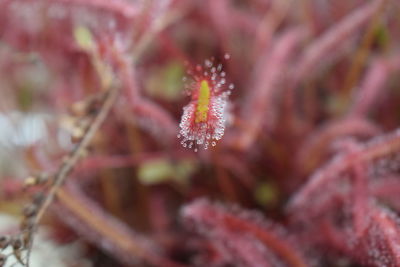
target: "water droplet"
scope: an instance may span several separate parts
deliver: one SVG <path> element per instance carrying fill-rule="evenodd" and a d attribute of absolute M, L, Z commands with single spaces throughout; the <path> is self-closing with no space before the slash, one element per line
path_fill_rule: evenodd
<path fill-rule="evenodd" d="M 227 52 L 224 56 L 225 59 L 228 60 L 230 59 L 230 56 Z"/>

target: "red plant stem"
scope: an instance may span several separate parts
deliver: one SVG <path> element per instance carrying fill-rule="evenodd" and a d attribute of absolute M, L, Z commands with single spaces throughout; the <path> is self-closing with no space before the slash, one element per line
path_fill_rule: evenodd
<path fill-rule="evenodd" d="M 243 236 L 250 235 L 257 239 L 269 249 L 276 254 L 285 262 L 291 266 L 302 267 L 308 266 L 297 251 L 286 242 L 280 238 L 274 232 L 260 225 L 256 222 L 252 222 L 250 217 L 241 216 L 240 211 L 237 210 L 233 213 L 219 205 L 210 203 L 206 200 L 202 199 L 195 202 L 185 207 L 182 213 L 184 218 L 189 220 L 194 220 L 195 224 L 199 225 L 205 234 L 210 234 L 210 237 L 213 238 L 213 232 L 222 232 L 225 237 L 223 242 L 226 243 L 232 242 L 229 237 L 231 232 L 233 235 L 242 234 Z M 217 243 L 222 241 L 216 240 Z"/>
<path fill-rule="evenodd" d="M 386 209 L 376 206 L 370 206 L 371 217 L 371 222 L 368 228 L 368 234 L 363 236 L 365 240 L 363 249 L 364 257 L 359 257 L 363 260 L 370 258 L 375 265 L 399 266 L 400 264 L 400 254 L 399 250 L 400 242 L 400 234 L 397 216 Z M 375 255 L 370 253 L 371 251 L 379 248 L 381 254 Z M 378 235 L 379 239 L 378 244 L 374 243 Z"/>
<path fill-rule="evenodd" d="M 112 55 L 114 63 L 118 68 L 123 89 L 124 94 L 126 95 L 129 107 L 138 118 L 144 117 L 151 122 L 164 131 L 163 134 L 168 138 L 175 138 L 177 132 L 178 126 L 177 122 L 173 119 L 171 115 L 159 105 L 156 104 L 149 99 L 147 99 L 141 96 L 139 86 L 137 83 L 135 68 L 132 67 L 129 61 L 129 57 L 127 58 L 122 57 L 117 51 L 112 51 Z M 126 109 L 123 109 L 123 116 L 130 116 L 133 114 L 126 113 Z"/>
<path fill-rule="evenodd" d="M 224 169 L 221 165 L 217 164 L 216 167 L 216 178 L 223 196 L 228 200 L 231 202 L 236 202 L 238 201 L 238 197 L 236 192 L 235 187 L 231 179 L 225 168 Z"/>
<path fill-rule="evenodd" d="M 237 177 L 242 184 L 244 186 L 250 190 L 252 189 L 255 184 L 255 177 L 253 176 L 245 163 L 241 161 L 237 158 L 231 155 L 221 155 L 220 158 L 220 164 L 227 170 L 228 170 Z"/>
<path fill-rule="evenodd" d="M 266 13 L 259 24 L 258 28 L 256 30 L 256 37 L 254 43 L 254 48 L 253 52 L 254 52 L 253 58 L 257 58 L 261 55 L 265 54 L 270 48 L 272 43 L 273 37 L 277 30 L 278 26 L 282 23 L 288 12 L 289 8 L 289 2 L 283 1 L 273 1 L 270 9 Z"/>
<path fill-rule="evenodd" d="M 347 44 L 345 40 L 350 37 L 363 26 L 367 23 L 372 16 L 378 11 L 380 7 L 384 2 L 384 0 L 378 0 L 374 1 L 371 1 L 365 4 L 348 15 L 340 22 L 336 24 L 322 35 L 310 44 L 294 68 L 293 76 L 285 96 L 285 109 L 287 114 L 295 114 L 294 103 L 295 105 L 295 91 L 301 81 L 310 77 L 314 70 L 318 70 L 320 65 L 326 62 L 326 58 L 332 55 L 331 51 L 340 50 L 339 48 Z"/>
<path fill-rule="evenodd" d="M 317 166 L 323 160 L 326 153 L 329 149 L 329 146 L 333 140 L 342 137 L 350 136 L 355 137 L 370 137 L 378 134 L 382 131 L 374 124 L 366 119 L 349 118 L 347 119 L 329 122 L 328 124 L 324 124 L 318 128 L 311 134 L 309 136 L 300 147 L 296 156 L 296 171 L 300 171 L 301 174 L 307 174 Z"/>
<path fill-rule="evenodd" d="M 161 256 L 158 248 L 151 240 L 134 232 L 121 222 L 104 211 L 98 205 L 88 198 L 75 186 L 69 183 L 69 186 L 58 191 L 57 196 L 62 208 L 55 210 L 63 220 L 65 222 L 95 245 L 112 254 L 114 258 L 118 259 L 126 264 L 131 265 L 138 260 L 142 260 L 155 266 L 178 267 L 183 267 L 184 265 L 170 261 L 170 260 Z"/>
<path fill-rule="evenodd" d="M 262 128 L 265 124 L 268 130 L 272 129 L 276 122 L 276 117 L 277 109 L 276 102 L 277 92 L 280 88 L 285 76 L 289 61 L 293 55 L 295 49 L 306 33 L 301 29 L 294 29 L 282 35 L 276 42 L 271 51 L 270 56 L 265 56 L 260 59 L 259 66 L 260 72 L 256 73 L 256 77 L 254 87 L 248 100 L 245 104 L 242 111 L 243 117 L 243 121 L 247 121 L 247 128 L 239 139 L 239 147 L 246 149 L 251 146 Z"/>
<path fill-rule="evenodd" d="M 208 13 L 212 23 L 215 28 L 218 37 L 220 42 L 221 42 L 222 46 L 225 51 L 230 51 L 230 45 L 229 38 L 234 27 L 232 27 L 232 21 L 228 17 L 232 15 L 230 11 L 232 7 L 228 4 L 228 0 L 221 0 L 217 1 L 209 0 L 207 1 Z"/>
<path fill-rule="evenodd" d="M 303 206 L 311 199 L 314 192 L 316 190 L 323 184 L 327 183 L 339 176 L 344 172 L 347 171 L 356 164 L 370 164 L 374 160 L 390 156 L 395 153 L 400 149 L 400 129 L 382 137 L 377 137 L 366 143 L 355 153 L 346 154 L 336 158 L 314 173 L 309 180 L 296 194 L 292 199 L 289 206 L 292 208 Z"/>
<path fill-rule="evenodd" d="M 159 128 L 161 134 L 164 140 L 168 140 L 175 139 L 178 131 L 178 124 L 166 110 L 159 105 L 155 103 L 149 99 L 144 99 L 143 97 L 137 100 L 132 107 L 134 114 L 140 118 L 145 118 L 155 125 L 155 126 Z"/>
<path fill-rule="evenodd" d="M 382 19 L 381 15 L 384 10 L 385 4 L 382 4 L 378 9 L 372 16 L 360 45 L 356 52 L 355 51 L 351 66 L 350 65 L 349 70 L 344 82 L 343 89 L 341 89 L 341 93 L 346 97 L 350 96 L 351 91 L 359 77 L 360 73 L 366 62 L 369 54 L 371 53 L 371 46 L 373 42 L 376 37 L 376 29 Z"/>
<path fill-rule="evenodd" d="M 370 221 L 370 215 L 369 211 L 368 206 L 369 197 L 367 183 L 368 185 L 368 179 L 366 171 L 366 167 L 361 164 L 356 163 L 353 167 L 352 172 L 352 181 L 353 185 L 352 192 L 351 191 L 353 200 L 352 207 L 353 227 L 355 232 L 355 236 L 358 240 L 364 234 L 364 232 Z M 354 153 L 356 154 L 360 148 L 359 144 L 353 140 L 349 140 L 344 144 L 344 149 L 347 150 L 350 155 Z"/>
<path fill-rule="evenodd" d="M 335 25 L 312 43 L 309 46 L 298 63 L 294 73 L 293 84 L 296 86 L 301 79 L 308 77 L 312 69 L 318 69 L 315 67 L 319 65 L 324 61 L 322 59 L 329 54 L 330 51 L 337 48 L 340 44 L 362 26 L 367 23 L 377 10 L 383 4 L 384 0 L 378 0 L 374 1 L 370 1 L 347 16 L 340 22 Z"/>
<path fill-rule="evenodd" d="M 353 99 L 353 104 L 352 104 L 348 113 L 348 116 L 367 116 L 369 112 L 373 110 L 381 98 L 381 95 L 383 91 L 382 88 L 387 84 L 390 77 L 394 72 L 399 72 L 400 68 L 400 54 L 392 55 L 389 59 L 375 59 L 371 65 L 368 69 Z"/>
<path fill-rule="evenodd" d="M 365 170 L 365 167 L 359 164 L 355 166 L 353 171 L 354 175 L 353 179 L 354 187 L 354 191 L 353 195 L 354 199 L 353 210 L 353 216 L 355 233 L 357 237 L 361 237 L 365 230 L 368 225 L 370 218 L 370 214 L 368 208 L 369 194 L 367 186 L 368 181 Z"/>
<path fill-rule="evenodd" d="M 229 216 L 225 218 L 225 223 L 232 229 L 238 228 L 244 230 L 242 231 L 251 233 L 264 243 L 268 247 L 276 253 L 283 259 L 287 262 L 292 266 L 299 267 L 303 267 L 307 266 L 299 256 L 289 247 L 274 236 L 262 229 L 253 224 L 244 221 L 237 218 L 233 216 Z"/>
<path fill-rule="evenodd" d="M 372 195 L 386 203 L 394 210 L 399 213 L 400 209 L 400 177 L 397 175 L 391 175 L 389 176 L 381 177 L 372 182 L 370 186 L 370 190 Z"/>

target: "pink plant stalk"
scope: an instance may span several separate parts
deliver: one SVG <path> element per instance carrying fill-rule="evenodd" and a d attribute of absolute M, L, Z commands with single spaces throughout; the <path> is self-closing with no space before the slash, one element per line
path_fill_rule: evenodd
<path fill-rule="evenodd" d="M 400 146 L 399 130 L 393 132 L 384 136 L 379 136 L 365 143 L 355 152 L 351 153 L 345 152 L 336 156 L 326 165 L 315 172 L 306 183 L 294 196 L 291 200 L 289 206 L 291 208 L 302 206 L 303 207 L 312 205 L 318 195 L 322 195 L 320 190 L 321 188 L 330 184 L 336 180 L 345 177 L 346 172 L 352 169 L 356 164 L 369 164 L 369 175 L 373 175 L 375 173 L 381 174 L 382 171 L 396 170 L 397 166 L 397 150 Z M 379 166 L 383 164 L 385 166 Z"/>
<path fill-rule="evenodd" d="M 118 260 L 128 265 L 133 265 L 139 261 L 149 263 L 155 266 L 178 267 L 183 267 L 184 265 L 175 263 L 160 255 L 160 249 L 149 239 L 133 231 L 123 224 L 102 210 L 100 206 L 85 196 L 74 183 L 70 183 L 67 188 L 59 193 L 60 202 L 55 210 L 58 216 L 68 225 L 75 230 L 87 240 L 89 240 L 99 246 L 110 254 L 115 255 Z"/>
<path fill-rule="evenodd" d="M 182 215 L 188 225 L 192 224 L 199 233 L 205 236 L 215 243 L 216 248 L 223 254 L 228 254 L 228 259 L 234 259 L 238 266 L 258 266 L 260 262 L 266 266 L 277 264 L 287 264 L 291 266 L 307 266 L 306 262 L 301 253 L 297 251 L 285 237 L 280 228 L 262 218 L 259 214 L 246 212 L 239 209 L 229 209 L 220 204 L 213 204 L 203 198 L 185 207 L 182 211 Z M 269 254 L 268 250 L 272 253 L 271 257 L 266 256 Z"/>
<path fill-rule="evenodd" d="M 299 153 L 296 157 L 296 171 L 307 174 L 322 162 L 326 158 L 331 147 L 330 146 L 334 141 L 343 137 L 366 138 L 374 136 L 380 133 L 382 131 L 373 123 L 364 119 L 349 119 L 331 122 L 327 125 L 322 125 L 316 129 L 314 131 L 302 144 L 299 150 Z"/>
<path fill-rule="evenodd" d="M 249 148 L 257 137 L 264 125 L 269 130 L 273 129 L 276 123 L 277 103 L 278 90 L 284 89 L 284 79 L 287 72 L 288 65 L 301 41 L 305 37 L 305 33 L 303 29 L 294 29 L 282 35 L 275 43 L 270 53 L 265 53 L 259 60 L 259 71 L 256 75 L 254 84 L 250 93 L 248 99 L 243 108 L 243 121 L 245 121 L 247 129 L 240 138 L 238 145 L 244 149 Z"/>
<path fill-rule="evenodd" d="M 349 116 L 361 116 L 366 115 L 375 108 L 381 99 L 381 91 L 392 75 L 400 71 L 400 59 L 399 55 L 395 55 L 388 59 L 376 59 L 372 62 L 365 75 L 363 80 L 355 94 L 353 103 L 349 112 Z"/>
<path fill-rule="evenodd" d="M 354 32 L 366 24 L 373 15 L 380 7 L 384 2 L 384 0 L 379 0 L 366 3 L 360 8 L 356 10 L 347 16 L 339 23 L 327 31 L 321 36 L 310 44 L 298 62 L 298 64 L 294 69 L 295 73 L 293 79 L 293 83 L 296 87 L 300 80 L 310 77 L 310 70 L 315 68 L 315 66 L 321 64 L 327 59 L 321 60 L 323 57 L 330 56 L 329 52 L 333 50 L 340 50 L 338 46 L 346 44 L 345 40 L 351 37 Z"/>

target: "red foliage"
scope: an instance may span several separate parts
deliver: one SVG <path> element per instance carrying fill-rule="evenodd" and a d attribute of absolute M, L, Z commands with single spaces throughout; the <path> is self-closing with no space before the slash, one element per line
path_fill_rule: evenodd
<path fill-rule="evenodd" d="M 9 137 L 14 143 L 8 146 L 24 155 L 24 160 L 10 160 L 21 165 L 16 170 L 0 172 L 0 201 L 7 202 L 24 200 L 22 191 L 32 194 L 54 188 L 54 183 L 42 184 L 26 190 L 18 176 L 28 173 L 46 172 L 52 178 L 59 165 L 69 161 L 64 156 L 79 149 L 71 140 L 82 140 L 96 115 L 100 116 L 104 95 L 114 89 L 120 93 L 102 127 L 94 136 L 64 186 L 56 193 L 57 197 L 49 212 L 57 217 L 47 216 L 44 222 L 51 228 L 62 231 L 67 227 L 93 248 L 95 254 L 129 266 L 311 266 L 400 266 L 400 180 L 399 80 L 400 4 L 394 0 L 349 1 L 215 0 L 161 0 L 157 1 L 101 0 L 0 0 L 0 87 L 2 91 L 0 121 L 14 113 L 46 113 L 47 135 L 35 143 L 18 142 L 19 135 Z M 194 81 L 181 82 L 186 68 L 197 63 L 191 72 Z M 182 148 L 181 144 L 197 149 L 197 145 L 205 145 L 198 153 Z M 179 95 L 181 91 L 191 95 L 191 100 Z M 0 129 L 0 147 L 4 130 Z M 224 72 L 217 66 L 224 63 Z M 0 207 L 1 214 L 8 209 Z"/>
<path fill-rule="evenodd" d="M 238 266 L 273 266 L 278 265 L 299 266 L 307 266 L 306 262 L 298 252 L 292 245 L 288 237 L 283 229 L 274 225 L 258 214 L 254 212 L 243 211 L 236 207 L 228 209 L 220 204 L 212 204 L 205 200 L 197 200 L 196 202 L 188 205 L 182 210 L 182 215 L 189 225 L 193 224 L 198 232 L 207 237 L 216 249 L 221 254 L 222 260 L 229 264 L 234 264 Z"/>

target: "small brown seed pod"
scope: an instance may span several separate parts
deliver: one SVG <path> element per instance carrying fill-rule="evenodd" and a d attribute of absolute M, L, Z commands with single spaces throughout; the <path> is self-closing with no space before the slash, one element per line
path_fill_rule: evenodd
<path fill-rule="evenodd" d="M 33 203 L 39 206 L 40 206 L 43 201 L 45 197 L 44 193 L 40 192 L 36 193 L 35 193 L 32 198 Z"/>
<path fill-rule="evenodd" d="M 25 217 L 31 217 L 36 214 L 37 210 L 37 205 L 33 204 L 29 204 L 25 206 L 23 210 L 23 213 Z"/>
<path fill-rule="evenodd" d="M 31 240 L 33 231 L 32 233 L 32 231 L 31 231 L 24 231 L 21 233 L 24 244 L 30 245 L 29 244 Z"/>
<path fill-rule="evenodd" d="M 48 182 L 49 175 L 46 173 L 42 173 L 38 175 L 33 175 L 26 178 L 24 182 L 24 186 L 27 187 L 29 187 L 45 183 L 47 180 Z"/>
<path fill-rule="evenodd" d="M 49 179 L 49 175 L 46 173 L 41 173 L 37 178 L 38 182 L 37 180 L 38 184 L 42 184 L 48 181 Z"/>
<path fill-rule="evenodd" d="M 14 250 L 20 250 L 23 246 L 23 240 L 21 236 L 16 236 L 12 238 L 11 243 L 12 246 Z"/>
<path fill-rule="evenodd" d="M 7 256 L 3 254 L 0 253 L 0 267 L 6 266 L 5 265 L 5 264 L 7 260 Z"/>
<path fill-rule="evenodd" d="M 31 218 L 25 218 L 21 221 L 20 225 L 20 229 L 23 230 L 31 230 L 34 224 L 34 217 L 29 217 Z"/>
<path fill-rule="evenodd" d="M 2 235 L 4 236 L 0 236 L 0 249 L 3 249 L 7 247 L 10 243 L 10 237 L 6 235 Z"/>

